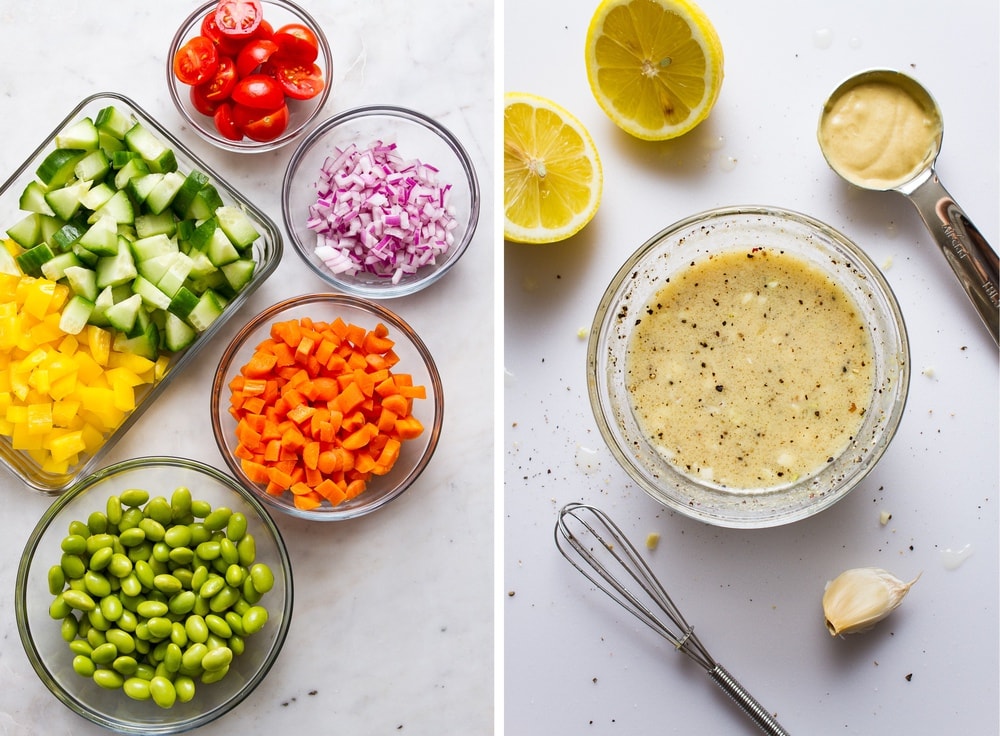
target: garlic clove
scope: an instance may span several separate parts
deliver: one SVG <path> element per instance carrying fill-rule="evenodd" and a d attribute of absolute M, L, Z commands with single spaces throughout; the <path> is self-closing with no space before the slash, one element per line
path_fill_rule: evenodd
<path fill-rule="evenodd" d="M 854 568 L 844 572 L 828 583 L 825 589 L 822 602 L 827 628 L 832 636 L 867 631 L 891 613 L 899 604 L 919 577 L 907 583 L 880 568 Z"/>

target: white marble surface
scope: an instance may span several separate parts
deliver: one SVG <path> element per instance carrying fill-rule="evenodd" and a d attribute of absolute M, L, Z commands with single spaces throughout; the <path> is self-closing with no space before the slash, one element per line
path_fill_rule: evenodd
<path fill-rule="evenodd" d="M 493 244 L 493 4 L 487 0 L 416 2 L 307 0 L 303 3 L 326 30 L 334 55 L 333 89 L 326 114 L 371 102 L 410 106 L 440 120 L 465 144 L 477 169 L 485 205 L 473 245 L 455 269 L 429 290 L 391 303 L 425 340 L 443 376 L 446 400 L 445 423 L 438 451 L 416 487 L 375 515 L 346 523 L 312 525 L 283 516 L 277 520 L 289 548 L 296 582 L 294 618 L 285 648 L 269 676 L 247 702 L 197 734 L 281 733 L 428 734 L 490 732 L 493 722 L 493 468 L 491 398 L 482 378 L 492 374 L 494 253 Z M 134 99 L 280 224 L 280 179 L 292 148 L 257 156 L 230 154 L 214 148 L 183 127 L 164 87 L 166 55 L 175 27 L 198 3 L 61 0 L 0 3 L 0 69 L 0 177 L 5 179 L 82 97 L 97 91 L 117 91 Z M 107 462 L 148 454 L 178 454 L 225 468 L 212 437 L 209 416 L 209 383 L 225 343 L 252 314 L 285 297 L 324 289 L 321 281 L 300 262 L 289 244 L 277 270 L 219 336 L 118 445 Z M 56 702 L 35 675 L 21 647 L 14 619 L 13 593 L 16 564 L 31 529 L 51 501 L 0 475 L 6 531 L 0 540 L 0 735 L 13 736 L 103 733 Z"/>
<path fill-rule="evenodd" d="M 605 196 L 594 221 L 569 242 L 550 246 L 505 246 L 504 580 L 505 724 L 508 734 L 749 734 L 758 732 L 698 668 L 588 585 L 555 551 L 552 532 L 557 510 L 571 499 L 593 502 L 609 511 L 641 543 L 651 531 L 663 535 L 650 560 L 710 651 L 794 734 L 996 734 L 998 730 L 998 353 L 911 205 L 900 194 L 853 191 L 828 170 L 816 145 L 815 131 L 824 97 L 842 79 L 867 67 L 890 66 L 911 73 L 926 84 L 943 108 L 945 135 L 937 172 L 948 189 L 995 247 L 1000 245 L 998 214 L 998 5 L 988 0 L 957 0 L 946 5 L 895 0 L 820 2 L 700 0 L 721 35 L 727 71 L 719 103 L 707 122 L 687 137 L 658 145 L 632 140 L 613 126 L 591 97 L 583 63 L 583 42 L 595 3 L 507 1 L 504 7 L 504 88 L 543 94 L 575 112 L 594 137 L 605 167 Z M 912 344 L 912 388 L 900 431 L 876 470 L 848 497 L 814 519 L 767 531 L 715 529 L 662 509 L 631 482 L 605 449 L 589 409 L 585 378 L 585 338 L 601 293 L 627 255 L 660 229 L 696 211 L 735 204 L 766 204 L 796 209 L 826 221 L 859 243 L 883 269 L 901 304 Z M 848 567 L 883 566 L 903 577 L 923 575 L 901 607 L 870 634 L 832 639 L 824 628 L 820 601 L 825 582 Z M 879 525 L 881 511 L 893 514 L 887 525 Z"/>

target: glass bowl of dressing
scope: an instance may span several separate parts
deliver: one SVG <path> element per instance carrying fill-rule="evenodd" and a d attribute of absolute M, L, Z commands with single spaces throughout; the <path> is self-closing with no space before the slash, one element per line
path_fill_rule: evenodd
<path fill-rule="evenodd" d="M 803 214 L 775 208 L 746 206 L 711 210 L 673 224 L 649 239 L 619 269 L 601 299 L 589 337 L 587 365 L 589 397 L 602 436 L 618 462 L 642 489 L 667 507 L 712 525 L 739 528 L 773 527 L 811 516 L 844 497 L 868 474 L 886 450 L 903 414 L 909 383 L 909 347 L 902 315 L 887 281 L 863 251 L 836 230 Z"/>

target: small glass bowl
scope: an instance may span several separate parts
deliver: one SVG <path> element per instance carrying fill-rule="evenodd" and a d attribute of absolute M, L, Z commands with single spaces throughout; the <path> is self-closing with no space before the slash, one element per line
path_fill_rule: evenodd
<path fill-rule="evenodd" d="M 47 471 L 29 452 L 13 449 L 10 436 L 0 436 L 0 463 L 9 469 L 31 488 L 54 495 L 64 491 L 77 480 L 96 469 L 105 455 L 166 389 L 172 381 L 242 306 L 278 266 L 283 252 L 280 229 L 266 214 L 248 200 L 218 173 L 192 152 L 156 120 L 129 98 L 115 93 L 105 92 L 88 96 L 73 108 L 0 188 L 0 229 L 14 224 L 27 213 L 20 210 L 20 195 L 29 182 L 33 181 L 38 167 L 55 145 L 55 135 L 84 116 L 94 118 L 104 107 L 113 106 L 145 126 L 173 149 L 180 173 L 198 170 L 207 175 L 225 204 L 238 206 L 246 212 L 261 236 L 252 247 L 257 264 L 252 280 L 227 305 L 221 316 L 206 329 L 190 347 L 172 357 L 165 374 L 157 383 L 136 388 L 136 408 L 93 454 L 82 455 L 79 462 L 64 473 Z"/>
<path fill-rule="evenodd" d="M 297 517 L 317 521 L 336 521 L 354 518 L 375 511 L 400 495 L 413 485 L 430 461 L 438 443 L 443 421 L 444 398 L 441 378 L 432 356 L 419 336 L 398 316 L 381 305 L 349 295 L 318 293 L 294 297 L 271 306 L 252 319 L 234 338 L 221 357 L 211 391 L 211 412 L 213 432 L 220 451 L 231 471 L 239 481 L 267 506 Z M 295 506 L 291 491 L 276 496 L 267 493 L 263 484 L 254 483 L 244 471 L 237 455 L 236 421 L 229 412 L 231 391 L 228 384 L 247 362 L 261 342 L 269 338 L 271 325 L 285 320 L 300 320 L 307 317 L 316 322 L 332 322 L 339 316 L 343 321 L 371 330 L 380 322 L 387 327 L 400 361 L 391 371 L 411 374 L 414 385 L 425 386 L 427 397 L 413 400 L 413 415 L 423 424 L 424 430 L 418 437 L 404 441 L 397 461 L 388 475 L 373 475 L 364 492 L 335 506 L 325 501 L 316 509 L 304 510 Z"/>
<path fill-rule="evenodd" d="M 845 496 L 871 471 L 888 446 L 902 417 L 908 390 L 910 366 L 908 341 L 902 315 L 887 281 L 863 251 L 839 232 L 816 220 L 794 212 L 766 207 L 738 207 L 718 209 L 693 216 L 666 228 L 642 245 L 617 272 L 599 303 L 588 344 L 587 371 L 590 402 L 601 433 L 613 456 L 642 489 L 662 504 L 688 516 L 719 527 L 760 528 L 784 524 L 816 514 Z M 664 458 L 643 433 L 632 410 L 626 382 L 627 345 L 636 318 L 668 279 L 711 255 L 734 250 L 745 252 L 754 247 L 774 249 L 799 257 L 827 275 L 854 300 L 867 326 L 875 353 L 874 391 L 862 424 L 850 445 L 820 471 L 783 486 L 746 490 L 733 490 L 681 472 Z"/>
<path fill-rule="evenodd" d="M 147 456 L 118 463 L 85 478 L 52 504 L 31 534 L 18 567 L 15 594 L 16 619 L 23 647 L 38 676 L 55 696 L 78 715 L 105 728 L 126 734 L 173 734 L 193 729 L 215 720 L 241 703 L 265 678 L 283 647 L 290 623 L 293 604 L 293 580 L 288 554 L 280 532 L 262 505 L 230 476 L 201 463 L 181 458 Z M 267 564 L 275 576 L 274 587 L 259 601 L 268 611 L 268 620 L 261 631 L 245 638 L 245 652 L 234 658 L 230 670 L 220 682 L 207 685 L 196 680 L 196 695 L 187 703 L 178 702 L 166 710 L 149 701 L 131 700 L 121 689 L 107 690 L 72 669 L 73 654 L 61 634 L 60 622 L 50 617 L 49 608 L 54 597 L 49 591 L 48 570 L 60 562 L 62 540 L 67 536 L 70 522 L 77 520 L 86 523 L 91 512 L 105 512 L 108 497 L 136 487 L 169 500 L 174 488 L 188 486 L 193 498 L 208 501 L 214 509 L 223 506 L 247 516 L 249 533 L 254 534 L 257 561 Z"/>
<path fill-rule="evenodd" d="M 285 226 L 297 253 L 316 274 L 338 291 L 373 299 L 386 299 L 412 294 L 437 281 L 455 265 L 468 248 L 477 227 L 480 210 L 480 194 L 476 172 L 464 147 L 445 127 L 419 112 L 393 106 L 369 106 L 346 111 L 328 119 L 315 128 L 298 146 L 287 167 L 282 186 L 282 214 Z M 362 150 L 377 140 L 397 146 L 396 152 L 405 160 L 417 159 L 438 169 L 437 182 L 439 186 L 450 185 L 446 201 L 459 225 L 452 233 L 454 242 L 442 256 L 395 281 L 390 278 L 363 271 L 354 275 L 333 273 L 315 253 L 316 233 L 307 226 L 311 206 L 317 202 L 317 186 L 322 168 L 328 157 L 336 158 L 336 150 L 355 144 Z"/>
<path fill-rule="evenodd" d="M 171 41 L 166 62 L 167 88 L 177 110 L 199 136 L 219 148 L 233 152 L 258 153 L 273 151 L 297 139 L 317 117 L 326 103 L 332 90 L 333 57 L 328 41 L 319 23 L 305 10 L 289 0 L 262 0 L 263 17 L 275 30 L 289 23 L 302 23 L 315 34 L 319 47 L 319 55 L 315 62 L 323 74 L 325 84 L 321 93 L 309 100 L 288 99 L 289 121 L 286 131 L 272 141 L 261 142 L 245 138 L 239 141 L 230 140 L 218 133 L 212 117 L 204 115 L 195 108 L 191 100 L 191 87 L 178 80 L 173 71 L 173 60 L 178 50 L 190 39 L 201 34 L 201 24 L 206 15 L 218 6 L 217 0 L 212 0 L 202 4 L 184 20 Z"/>

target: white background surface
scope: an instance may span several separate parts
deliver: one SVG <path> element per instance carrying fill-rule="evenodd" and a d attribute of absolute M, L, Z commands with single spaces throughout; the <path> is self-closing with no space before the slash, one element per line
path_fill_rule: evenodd
<path fill-rule="evenodd" d="M 427 291 L 388 303 L 422 336 L 436 360 L 444 382 L 446 419 L 437 453 L 415 487 L 375 515 L 344 523 L 313 525 L 284 516 L 276 519 L 288 545 L 295 578 L 294 617 L 285 647 L 268 677 L 245 703 L 198 734 L 447 734 L 460 722 L 468 733 L 488 733 L 493 723 L 492 606 L 492 423 L 483 378 L 493 366 L 493 209 L 486 204 L 471 248 L 454 270 Z M 280 182 L 293 147 L 257 156 L 226 153 L 212 147 L 183 127 L 165 88 L 166 53 L 175 28 L 200 3 L 50 0 L 17 3 L 0 1 L 0 176 L 4 181 L 82 97 L 101 90 L 123 92 L 161 122 L 281 226 Z M 363 104 L 386 103 L 412 107 L 439 120 L 464 143 L 478 172 L 484 203 L 493 198 L 493 5 L 487 0 L 424 3 L 309 1 L 303 3 L 326 30 L 334 55 L 333 89 L 325 115 Z M 274 274 L 177 380 L 108 457 L 108 462 L 149 454 L 177 454 L 225 468 L 212 437 L 209 414 L 209 384 L 226 341 L 253 315 L 280 299 L 325 288 L 286 243 L 286 253 Z M 103 734 L 51 697 L 31 668 L 16 633 L 13 599 L 16 564 L 30 531 L 51 501 L 0 473 L 4 532 L 0 539 L 0 736 Z"/>
<path fill-rule="evenodd" d="M 892 67 L 910 73 L 928 87 L 943 109 L 945 133 L 938 169 L 941 180 L 994 247 L 998 245 L 998 12 L 996 2 L 966 0 L 949 3 L 702 0 L 726 50 L 725 81 L 715 111 L 697 130 L 674 142 L 648 143 L 629 138 L 604 115 L 589 92 L 583 60 L 584 38 L 595 3 L 507 0 L 504 7 L 504 89 L 539 93 L 570 109 L 592 133 L 604 163 L 604 198 L 594 221 L 568 242 L 546 246 L 505 245 L 504 579 L 505 721 L 507 734 L 748 734 L 758 732 L 697 667 L 587 584 L 557 553 L 552 536 L 557 510 L 572 499 L 592 502 L 608 511 L 641 544 L 652 531 L 663 535 L 650 561 L 708 649 L 794 734 L 994 734 L 998 732 L 998 493 L 997 351 L 916 213 L 900 194 L 854 191 L 826 168 L 814 135 L 824 97 L 845 77 L 868 67 Z M 850 496 L 815 518 L 772 530 L 740 531 L 714 528 L 665 510 L 631 483 L 603 446 L 590 410 L 585 383 L 586 338 L 598 300 L 622 261 L 648 238 L 676 220 L 709 208 L 756 203 L 795 209 L 825 221 L 856 241 L 879 264 L 899 299 L 912 342 L 910 398 L 898 434 L 877 468 Z M 844 639 L 830 638 L 822 621 L 823 584 L 846 568 L 879 565 L 904 578 L 923 575 L 899 609 L 872 632 Z M 893 514 L 887 526 L 878 522 L 882 511 Z"/>

